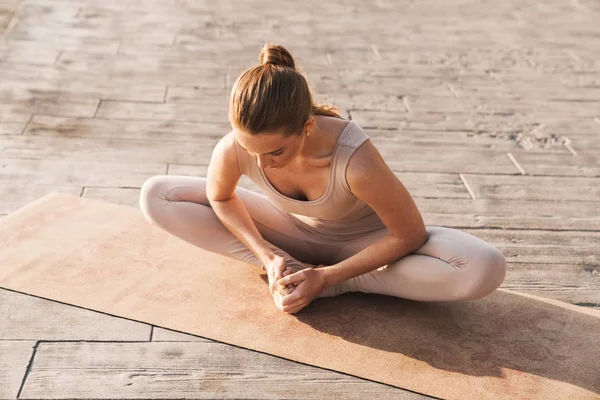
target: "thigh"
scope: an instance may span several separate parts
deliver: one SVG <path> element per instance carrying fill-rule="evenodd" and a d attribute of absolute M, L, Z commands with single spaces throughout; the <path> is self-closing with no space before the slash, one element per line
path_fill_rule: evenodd
<path fill-rule="evenodd" d="M 459 269 L 465 265 L 469 257 L 475 258 L 488 252 L 494 248 L 492 245 L 474 236 L 459 230 L 438 226 L 426 226 L 428 237 L 427 241 L 418 249 L 410 254 L 426 255 L 440 259 Z M 384 228 L 365 235 L 348 242 L 340 253 L 336 262 L 339 262 L 354 255 L 386 235 L 390 234 L 388 229 Z"/>
<path fill-rule="evenodd" d="M 318 244 L 317 240 L 297 227 L 290 216 L 285 212 L 276 207 L 263 195 L 238 186 L 234 191 L 243 204 L 261 235 L 265 240 L 287 252 L 293 257 L 300 261 L 313 264 L 321 263 L 316 247 Z M 206 190 L 207 178 L 201 177 L 175 175 L 154 176 L 155 198 L 163 199 L 165 203 L 183 201 L 200 204 L 207 207 L 211 207 L 207 197 Z"/>
<path fill-rule="evenodd" d="M 491 254 L 500 252 L 491 244 L 466 232 L 451 228 L 436 226 L 427 226 L 428 239 L 414 254 L 426 255 L 440 259 L 458 269 L 463 269 L 470 261 L 487 258 Z"/>

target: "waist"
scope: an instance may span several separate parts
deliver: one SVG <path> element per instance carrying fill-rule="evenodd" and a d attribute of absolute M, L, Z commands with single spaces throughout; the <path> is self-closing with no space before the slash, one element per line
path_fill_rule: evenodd
<path fill-rule="evenodd" d="M 312 235 L 330 240 L 350 240 L 360 236 L 386 227 L 383 222 L 377 214 L 375 212 L 362 217 L 353 219 L 325 220 L 307 216 L 288 213 L 292 220 L 300 229 Z"/>

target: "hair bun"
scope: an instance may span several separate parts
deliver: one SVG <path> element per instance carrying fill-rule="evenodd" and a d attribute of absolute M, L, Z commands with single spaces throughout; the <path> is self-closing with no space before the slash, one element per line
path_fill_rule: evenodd
<path fill-rule="evenodd" d="M 269 64 L 285 66 L 290 68 L 295 69 L 295 64 L 294 60 L 292 56 L 286 48 L 280 45 L 271 45 L 265 44 L 262 49 L 259 56 L 260 64 L 262 65 Z"/>

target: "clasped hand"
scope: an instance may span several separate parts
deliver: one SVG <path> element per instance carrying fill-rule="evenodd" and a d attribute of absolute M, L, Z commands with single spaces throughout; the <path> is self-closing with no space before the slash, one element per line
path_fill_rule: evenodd
<path fill-rule="evenodd" d="M 325 277 L 322 269 L 318 266 L 317 268 L 307 268 L 294 273 L 289 274 L 278 280 L 276 283 L 279 287 L 285 287 L 291 284 L 295 286 L 291 293 L 282 295 L 275 290 L 274 296 L 280 296 L 280 303 L 282 311 L 288 314 L 294 314 L 312 302 L 321 292 L 325 287 Z"/>

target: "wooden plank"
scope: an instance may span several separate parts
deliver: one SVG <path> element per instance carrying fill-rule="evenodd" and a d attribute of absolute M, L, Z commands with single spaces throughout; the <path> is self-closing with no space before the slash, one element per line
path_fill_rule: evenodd
<path fill-rule="evenodd" d="M 122 18 L 118 15 L 104 18 L 100 15 L 92 16 L 81 13 L 79 7 L 83 4 L 67 4 L 63 3 L 58 5 L 46 4 L 42 6 L 30 2 L 21 11 L 20 23 L 16 25 L 9 35 L 10 39 L 22 39 L 35 40 L 53 37 L 58 41 L 65 37 L 119 39 L 123 36 L 135 39 L 142 39 L 146 42 L 165 44 L 172 44 L 178 27 L 173 24 L 166 24 L 158 18 L 143 18 L 143 14 L 139 14 L 140 18 Z M 40 24 L 42 18 L 44 23 Z M 152 14 L 145 14 L 152 17 Z"/>
<path fill-rule="evenodd" d="M 600 261 L 600 249 L 597 245 L 600 241 L 600 232 L 545 231 L 541 230 L 530 230 L 470 229 L 463 228 L 462 230 L 495 246 L 502 251 L 507 261 L 511 263 L 560 264 L 593 265 Z"/>
<path fill-rule="evenodd" d="M 462 183 L 458 175 L 454 174 L 434 173 L 401 172 L 395 174 L 410 192 L 412 196 L 419 197 L 425 197 L 465 199 L 470 199 L 470 195 Z"/>
<path fill-rule="evenodd" d="M 408 149 L 378 148 L 386 162 L 394 172 L 428 172 L 451 173 L 486 173 L 509 174 L 519 173 L 517 169 L 504 152 L 487 151 L 479 150 L 481 151 L 457 150 L 452 149 L 446 150 L 440 150 L 435 148 L 422 147 Z"/>
<path fill-rule="evenodd" d="M 598 137 L 590 136 L 578 136 L 572 135 L 568 137 L 570 138 L 569 144 L 573 150 L 576 154 L 574 155 L 580 155 L 584 158 L 589 157 L 590 160 L 597 156 L 600 152 L 600 141 Z"/>
<path fill-rule="evenodd" d="M 56 98 L 52 100 L 36 99 L 32 101 L 10 102 L 0 102 L 0 117 L 3 121 L 24 122 L 28 121 L 33 113 L 51 114 L 60 116 L 87 117 L 92 117 L 96 111 L 100 100 L 83 99 L 75 101 Z"/>
<path fill-rule="evenodd" d="M 16 399 L 29 363 L 33 353 L 36 342 L 35 340 L 0 340 L 0 398 L 5 399 Z M 6 314 L 0 311 L 0 315 L 3 321 Z"/>
<path fill-rule="evenodd" d="M 200 336 L 193 335 L 189 333 L 185 333 L 174 331 L 156 326 L 155 326 L 153 330 L 152 338 L 151 342 L 207 342 L 214 343 L 214 340 L 207 339 Z"/>
<path fill-rule="evenodd" d="M 111 163 L 116 159 L 125 160 L 133 166 L 139 163 L 158 163 L 162 164 L 173 163 L 209 163 L 212 151 L 219 138 L 199 138 L 182 146 L 182 142 L 168 141 L 149 141 L 141 139 L 128 139 L 118 140 L 103 138 L 63 138 L 40 136 L 18 136 L 3 137 L 5 144 L 0 154 L 4 158 L 22 159 L 53 160 L 85 161 Z"/>
<path fill-rule="evenodd" d="M 600 187 L 596 178 L 578 177 L 563 177 L 553 176 L 501 175 L 465 174 L 464 177 L 476 198 L 507 199 L 517 199 L 549 201 L 600 201 Z M 540 207 L 544 207 L 544 203 L 540 203 Z"/>
<path fill-rule="evenodd" d="M 225 88 L 224 86 L 217 88 L 203 84 L 193 86 L 168 86 L 166 100 L 168 102 L 189 102 L 200 103 L 207 100 L 207 98 L 212 99 L 221 98 L 223 102 L 228 104 L 228 96 L 229 98 L 231 88 Z"/>
<path fill-rule="evenodd" d="M 401 127 L 424 130 L 434 130 L 463 131 L 467 129 L 475 131 L 501 131 L 511 132 L 515 129 L 519 129 L 523 126 L 529 124 L 532 130 L 535 126 L 535 121 L 527 120 L 521 116 L 510 113 L 486 114 L 478 115 L 474 113 L 447 113 L 438 111 L 424 112 L 413 110 L 408 113 L 396 113 L 378 110 L 351 110 L 352 119 L 357 121 L 363 128 L 397 129 Z"/>
<path fill-rule="evenodd" d="M 427 224 L 454 227 L 467 227 L 517 229 L 564 230 L 591 230 L 598 231 L 600 227 L 600 208 L 596 202 L 573 201 L 575 202 L 561 201 L 540 203 L 538 200 L 478 199 L 466 201 L 460 199 L 440 198 L 413 197 Z"/>
<path fill-rule="evenodd" d="M 140 192 L 140 188 L 114 188 L 92 187 L 85 187 L 81 197 L 87 198 L 91 198 L 115 204 L 132 207 L 139 209 Z"/>
<path fill-rule="evenodd" d="M 500 152 L 518 152 L 523 150 L 516 140 L 502 137 L 494 137 L 488 132 L 480 132 L 473 130 L 458 130 L 454 131 L 444 130 L 439 131 L 410 128 L 392 129 L 377 129 L 368 128 L 363 129 L 371 138 L 372 142 L 378 146 L 393 146 L 397 148 L 424 147 L 446 149 L 452 148 L 456 149 L 483 150 L 492 150 Z M 534 147 L 526 151 L 532 153 L 538 153 L 566 155 L 572 155 L 563 145 L 557 145 L 548 148 Z"/>
<path fill-rule="evenodd" d="M 600 265 L 548 264 L 511 263 L 508 268 L 506 279 L 501 288 L 508 289 L 562 301 L 573 304 L 600 304 Z"/>
<path fill-rule="evenodd" d="M 413 151 L 417 151 L 422 148 L 428 151 L 434 151 L 441 152 L 449 150 L 463 150 L 467 148 L 471 151 L 494 151 L 500 153 L 506 153 L 515 149 L 516 143 L 491 138 L 479 137 L 473 137 L 454 135 L 448 135 L 440 134 L 439 136 L 433 135 L 429 135 L 430 131 L 420 135 L 416 132 L 412 131 L 403 131 L 395 137 L 371 137 L 371 141 L 376 147 L 382 151 L 387 151 L 384 149 L 392 149 L 400 153 Z M 560 149 L 560 153 L 564 153 L 565 149 Z"/>
<path fill-rule="evenodd" d="M 471 198 L 457 175 L 432 173 L 406 173 L 396 174 L 413 196 L 446 198 L 469 199 Z M 206 177 L 207 169 L 207 165 L 192 165 L 170 164 L 168 172 L 169 175 L 182 175 Z M 263 193 L 247 176 L 243 175 L 240 180 L 239 186 L 261 193 Z"/>
<path fill-rule="evenodd" d="M 56 192 L 78 196 L 82 193 L 82 188 L 77 186 L 36 185 L 14 182 L 0 182 L 0 213 L 8 214 L 49 193 Z"/>
<path fill-rule="evenodd" d="M 215 55 L 207 54 L 198 60 L 172 60 L 164 56 L 146 57 L 119 54 L 115 55 L 110 54 L 77 52 L 62 52 L 56 64 L 60 68 L 66 71 L 76 72 L 80 71 L 89 74 L 99 74 L 108 69 L 113 77 L 124 80 L 136 75 L 135 82 L 145 82 L 164 85 L 198 85 L 220 89 L 224 88 L 225 80 L 224 66 L 217 61 Z M 228 95 L 224 94 L 222 98 L 226 99 Z"/>
<path fill-rule="evenodd" d="M 595 154 L 562 155 L 538 153 L 534 154 L 523 152 L 512 154 L 519 164 L 523 167 L 527 174 L 534 175 L 544 175 L 582 177 L 596 177 L 600 176 L 600 157 Z"/>
<path fill-rule="evenodd" d="M 352 101 L 350 107 L 355 110 L 370 110 L 383 111 L 395 113 L 404 113 L 408 112 L 403 100 L 402 96 L 394 95 L 396 96 L 391 96 L 383 94 L 351 93 L 350 97 Z"/>
<path fill-rule="evenodd" d="M 125 391 L 136 396 L 155 397 L 159 394 L 174 393 L 191 395 L 195 398 L 214 399 L 234 398 L 271 399 L 304 399 L 331 398 L 360 399 L 371 396 L 404 399 L 422 399 L 426 397 L 386 385 L 290 361 L 269 355 L 218 343 L 190 342 L 153 342 L 144 343 L 41 343 L 37 349 L 35 361 L 21 393 L 22 397 L 121 397 Z"/>
<path fill-rule="evenodd" d="M 33 338 L 39 340 L 91 340 L 148 341 L 150 337 L 150 325 L 81 308 L 7 290 L 0 288 L 0 314 L 4 323 L 0 327 L 0 345 L 6 340 L 24 340 Z"/>
<path fill-rule="evenodd" d="M 147 101 L 163 101 L 166 89 L 165 85 L 148 82 L 140 82 L 129 79 L 107 79 L 105 74 L 95 75 L 59 70 L 52 66 L 0 63 L 0 74 L 3 78 L 3 84 L 0 88 L 0 98 L 4 101 L 14 101 L 27 100 L 39 98 L 50 99 L 65 97 L 76 95 L 80 98 L 132 100 Z"/>
<path fill-rule="evenodd" d="M 224 100 L 207 98 L 203 103 L 149 103 L 133 102 L 111 101 L 102 101 L 98 110 L 97 116 L 101 118 L 137 120 L 176 120 L 180 122 L 201 122 L 228 123 L 228 103 Z"/>
<path fill-rule="evenodd" d="M 208 165 L 193 165 L 173 164 L 169 164 L 168 169 L 168 175 L 180 175 L 189 176 L 206 177 L 207 173 Z M 246 189 L 254 191 L 258 193 L 264 194 L 265 193 L 246 176 L 242 175 L 237 185 Z"/>
<path fill-rule="evenodd" d="M 595 122 L 593 118 L 582 118 L 568 117 L 553 115 L 544 115 L 538 117 L 540 123 L 544 125 L 544 131 L 556 134 L 564 134 L 570 137 L 590 136 L 592 138 L 596 137 L 600 132 L 600 125 Z"/>
<path fill-rule="evenodd" d="M 59 160 L 45 159 L 39 160 L 12 158 L 3 156 L 0 171 L 0 183 L 15 185 L 57 185 L 121 187 L 140 187 L 151 176 L 165 173 L 167 165 L 158 163 L 124 163 L 113 160 L 106 162 L 98 162 L 86 160 Z"/>
<path fill-rule="evenodd" d="M 81 137 L 85 138 L 138 139 L 149 141 L 164 141 L 194 142 L 200 138 L 221 138 L 231 131 L 231 125 L 222 123 L 184 122 L 158 120 L 154 121 L 144 120 L 118 120 L 94 118 L 68 118 L 40 115 L 34 115 L 24 132 L 25 136 L 42 136 L 66 138 Z"/>
<path fill-rule="evenodd" d="M 27 121 L 14 122 L 4 121 L 0 121 L 0 135 L 17 135 L 22 133 L 23 132 L 26 125 Z"/>
<path fill-rule="evenodd" d="M 60 50 L 36 46 L 34 47 L 12 47 L 2 46 L 0 49 L 0 61 L 14 63 L 24 63 L 33 64 L 52 65 L 57 59 L 60 53 Z"/>
<path fill-rule="evenodd" d="M 0 33 L 3 34 L 8 28 L 9 27 L 14 15 L 14 11 L 0 10 Z"/>
<path fill-rule="evenodd" d="M 119 40 L 115 39 L 111 40 L 92 38 L 65 37 L 59 42 L 53 41 L 52 38 L 40 38 L 36 40 L 18 39 L 4 39 L 5 46 L 10 49 L 17 49 L 21 51 L 32 52 L 36 49 L 41 50 L 47 49 L 49 52 L 58 51 L 84 51 L 87 53 L 99 53 L 116 54 L 119 47 Z"/>
<path fill-rule="evenodd" d="M 161 75 L 167 75 L 173 72 L 185 74 L 186 78 L 191 78 L 192 68 L 196 68 L 196 78 L 205 85 L 212 83 L 205 81 L 222 78 L 220 73 L 226 65 L 220 63 L 216 52 L 177 53 L 172 54 L 136 55 L 120 53 L 116 54 L 101 54 L 89 53 L 82 49 L 75 51 L 63 51 L 57 62 L 64 70 L 79 71 L 94 71 L 99 72 L 108 69 L 117 74 L 129 74 L 133 72 L 141 74 L 157 73 Z M 191 86 L 195 84 L 191 82 L 187 83 Z"/>

